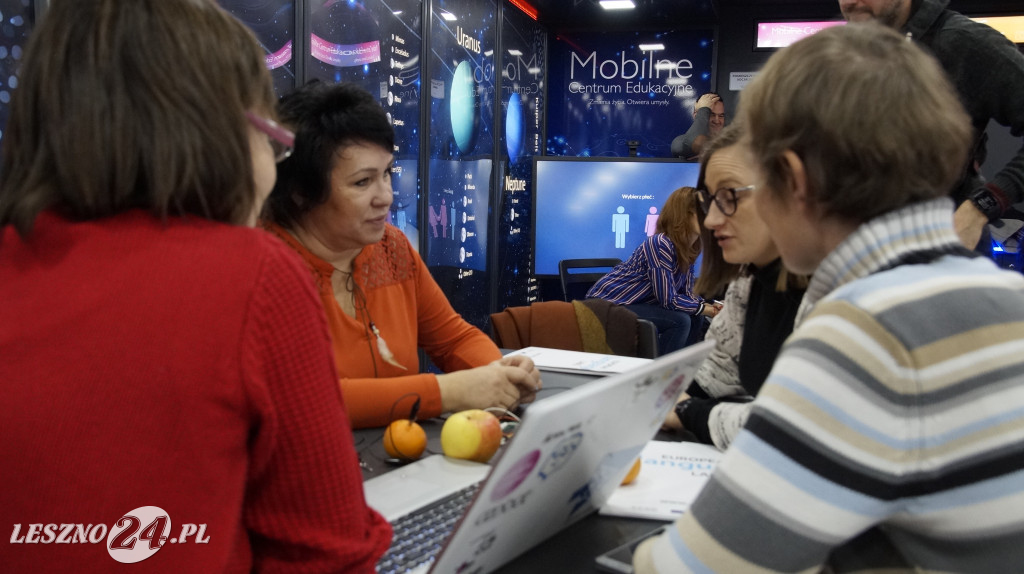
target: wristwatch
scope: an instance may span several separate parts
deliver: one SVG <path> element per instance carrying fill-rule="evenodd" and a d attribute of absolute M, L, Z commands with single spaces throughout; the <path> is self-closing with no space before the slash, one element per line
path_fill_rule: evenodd
<path fill-rule="evenodd" d="M 969 200 L 977 207 L 979 211 L 983 214 L 991 221 L 999 218 L 1003 212 L 1003 205 L 990 187 L 986 186 L 977 189 L 969 196 Z"/>
<path fill-rule="evenodd" d="M 684 414 L 687 409 L 693 402 L 693 398 L 691 397 L 676 404 L 674 408 L 675 413 L 679 419 L 685 429 Z"/>

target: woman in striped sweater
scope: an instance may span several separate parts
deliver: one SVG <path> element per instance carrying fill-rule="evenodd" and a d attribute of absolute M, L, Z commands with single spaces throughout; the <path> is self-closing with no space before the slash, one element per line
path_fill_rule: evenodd
<path fill-rule="evenodd" d="M 1002 572 L 1019 570 L 1024 559 L 1024 383 L 1024 278 L 973 255 L 960 242 L 953 225 L 953 204 L 945 195 L 958 176 L 972 135 L 969 120 L 938 64 L 915 45 L 880 25 L 849 25 L 822 31 L 774 55 L 744 92 L 740 119 L 749 132 L 744 144 L 761 174 L 753 198 L 788 269 L 813 275 L 790 337 L 786 342 L 742 429 L 690 511 L 663 535 L 640 546 L 634 559 L 637 572 L 892 571 Z"/>
<path fill-rule="evenodd" d="M 599 298 L 623 305 L 636 313 L 639 318 L 652 321 L 658 329 L 658 350 L 661 355 L 680 349 L 699 340 L 704 328 L 704 317 L 714 317 L 722 307 L 705 301 L 692 293 L 694 278 L 694 263 L 700 251 L 700 238 L 697 221 L 695 191 L 693 187 L 683 187 L 674 191 L 665 202 L 656 225 L 656 234 L 646 239 L 627 260 L 619 264 L 597 282 L 587 293 L 587 298 Z"/>

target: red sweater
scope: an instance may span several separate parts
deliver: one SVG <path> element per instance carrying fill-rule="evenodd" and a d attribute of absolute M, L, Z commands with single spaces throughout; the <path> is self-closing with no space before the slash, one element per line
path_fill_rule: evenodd
<path fill-rule="evenodd" d="M 449 372 L 482 366 L 501 358 L 501 353 L 490 337 L 464 320 L 453 308 L 418 254 L 398 228 L 388 225 L 381 241 L 365 247 L 353 261 L 353 278 L 365 298 L 365 312 L 362 303 L 355 319 L 346 314 L 337 302 L 331 285 L 332 265 L 313 254 L 283 228 L 269 222 L 266 226 L 302 256 L 314 276 L 334 342 L 334 355 L 350 417 L 355 428 L 383 426 L 395 418 L 407 416 L 416 395 L 421 399 L 420 419 L 441 415 L 441 397 L 436 375 L 419 372 L 418 347 L 422 347 L 440 369 Z M 397 360 L 407 370 L 385 363 L 378 353 L 375 336 L 368 330 L 371 319 Z"/>
<path fill-rule="evenodd" d="M 33 524 L 64 524 L 105 525 L 108 533 L 125 513 L 144 506 L 162 507 L 172 523 L 166 538 L 179 537 L 186 523 L 205 525 L 206 543 L 166 543 L 136 568 L 148 572 L 369 572 L 390 541 L 390 528 L 377 513 L 366 506 L 352 438 L 339 390 L 323 311 L 301 262 L 280 242 L 264 232 L 195 219 L 160 222 L 139 211 L 95 222 L 72 223 L 50 214 L 41 215 L 27 243 L 9 227 L 0 230 L 0 500 L 0 569 L 15 572 L 110 572 L 124 568 L 108 554 L 106 537 L 96 544 L 12 543 L 10 538 L 25 538 Z"/>

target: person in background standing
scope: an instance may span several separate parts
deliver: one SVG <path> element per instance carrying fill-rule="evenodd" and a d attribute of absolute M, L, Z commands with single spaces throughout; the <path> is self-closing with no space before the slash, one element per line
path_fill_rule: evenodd
<path fill-rule="evenodd" d="M 991 256 L 991 239 L 987 225 L 1003 216 L 1016 203 L 1024 201 L 1024 142 L 1014 157 L 986 183 L 977 171 L 986 154 L 986 127 L 991 119 L 1009 128 L 1014 136 L 1024 135 L 1024 56 L 1010 40 L 994 29 L 946 8 L 950 0 L 838 0 L 842 15 L 851 23 L 874 21 L 898 31 L 936 57 L 959 94 L 960 100 L 972 121 L 974 136 L 962 176 L 950 192 L 957 206 L 954 219 L 958 234 L 968 247 Z M 937 115 L 934 121 L 947 121 Z"/>

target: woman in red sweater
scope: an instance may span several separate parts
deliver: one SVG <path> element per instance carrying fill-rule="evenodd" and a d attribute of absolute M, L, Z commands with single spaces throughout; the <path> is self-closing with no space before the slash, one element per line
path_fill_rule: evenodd
<path fill-rule="evenodd" d="M 10 572 L 111 572 L 125 563 L 145 561 L 145 572 L 369 572 L 390 542 L 390 526 L 365 503 L 349 423 L 338 387 L 324 315 L 300 260 L 275 238 L 249 227 L 275 179 L 275 153 L 281 157 L 290 135 L 272 122 L 274 100 L 262 50 L 249 31 L 209 0 L 54 0 L 28 46 L 4 139 L 0 205 L 0 481 L 1 565 Z"/>
<path fill-rule="evenodd" d="M 453 309 L 421 259 L 401 231 L 386 222 L 393 197 L 391 174 L 395 134 L 383 109 L 368 92 L 355 85 L 312 82 L 283 98 L 279 107 L 283 121 L 296 129 L 296 152 L 280 165 L 279 177 L 265 209 L 266 227 L 302 256 L 312 274 L 323 303 L 334 342 L 334 355 L 350 417 L 355 427 L 385 426 L 393 417 L 406 416 L 417 402 L 421 419 L 470 408 L 502 407 L 510 409 L 532 400 L 540 385 L 539 372 L 527 357 L 503 357 L 489 337 L 462 319 Z M 422 348 L 446 374 L 419 373 L 417 347 Z"/>

